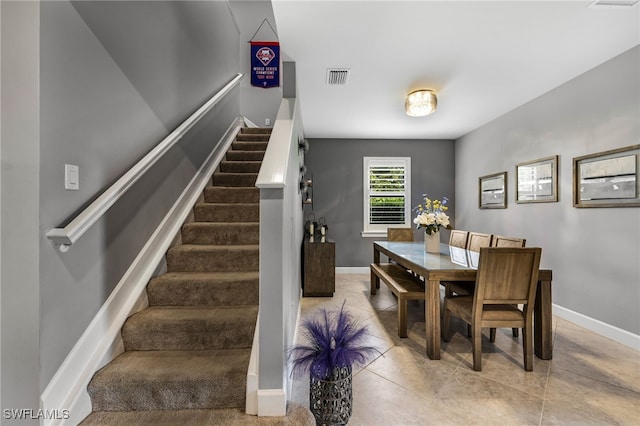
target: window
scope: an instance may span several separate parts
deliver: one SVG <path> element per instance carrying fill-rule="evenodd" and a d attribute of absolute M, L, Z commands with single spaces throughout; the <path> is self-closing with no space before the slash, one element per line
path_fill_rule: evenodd
<path fill-rule="evenodd" d="M 392 226 L 398 227 L 411 226 L 410 187 L 410 157 L 364 157 L 364 224 L 363 237 L 381 237 L 386 236 L 387 227 Z"/>

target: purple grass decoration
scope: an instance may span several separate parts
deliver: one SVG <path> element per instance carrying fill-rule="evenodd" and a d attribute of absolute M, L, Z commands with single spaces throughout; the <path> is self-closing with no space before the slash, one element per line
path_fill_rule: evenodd
<path fill-rule="evenodd" d="M 309 345 L 298 345 L 289 350 L 288 354 L 292 364 L 292 375 L 298 377 L 309 372 L 312 376 L 322 380 L 327 379 L 336 368 L 364 365 L 376 355 L 381 353 L 375 347 L 361 345 L 369 334 L 365 326 L 361 327 L 345 309 L 346 300 L 339 311 L 333 312 L 321 309 L 317 315 L 305 319 L 302 323 L 302 333 L 309 340 Z"/>

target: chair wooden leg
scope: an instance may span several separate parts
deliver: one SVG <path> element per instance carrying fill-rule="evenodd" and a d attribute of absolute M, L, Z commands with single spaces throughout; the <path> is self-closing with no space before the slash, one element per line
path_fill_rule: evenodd
<path fill-rule="evenodd" d="M 375 295 L 377 291 L 375 290 L 377 289 L 376 284 L 378 281 L 379 280 L 376 274 L 371 269 L 370 276 L 370 293 L 371 295 Z"/>
<path fill-rule="evenodd" d="M 517 328 L 512 328 L 512 336 L 514 337 L 518 337 L 519 335 L 519 329 Z M 520 309 L 521 309 L 522 305 L 514 305 L 515 308 Z"/>
<path fill-rule="evenodd" d="M 495 342 L 496 332 L 496 328 L 490 328 L 490 342 Z"/>
<path fill-rule="evenodd" d="M 524 367 L 525 371 L 533 371 L 533 336 L 531 324 L 527 324 L 523 329 L 523 355 Z"/>
<path fill-rule="evenodd" d="M 399 337 L 403 338 L 407 338 L 407 299 L 398 298 L 398 333 Z"/>
<path fill-rule="evenodd" d="M 481 358 L 481 354 L 482 330 L 480 326 L 474 326 L 472 329 L 472 339 L 473 361 L 473 367 L 475 371 L 481 371 L 481 365 L 482 361 Z"/>

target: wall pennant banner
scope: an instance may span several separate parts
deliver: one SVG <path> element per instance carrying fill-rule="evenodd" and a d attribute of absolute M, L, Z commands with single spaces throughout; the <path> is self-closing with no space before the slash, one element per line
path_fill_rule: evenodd
<path fill-rule="evenodd" d="M 265 42 L 251 41 L 251 85 L 253 86 L 265 88 L 278 87 L 280 82 L 279 71 L 280 58 L 279 49 L 279 42 L 269 41 Z"/>

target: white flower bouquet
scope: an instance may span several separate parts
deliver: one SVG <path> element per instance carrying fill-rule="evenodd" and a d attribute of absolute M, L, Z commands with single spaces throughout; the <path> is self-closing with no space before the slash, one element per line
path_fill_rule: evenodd
<path fill-rule="evenodd" d="M 446 205 L 448 201 L 447 197 L 442 197 L 442 201 L 437 199 L 432 200 L 423 193 L 424 201 L 413 209 L 417 212 L 417 214 L 413 221 L 417 228 L 425 228 L 426 234 L 431 235 L 439 231 L 441 227 L 448 229 L 452 229 L 449 217 L 445 212 L 449 209 Z"/>

